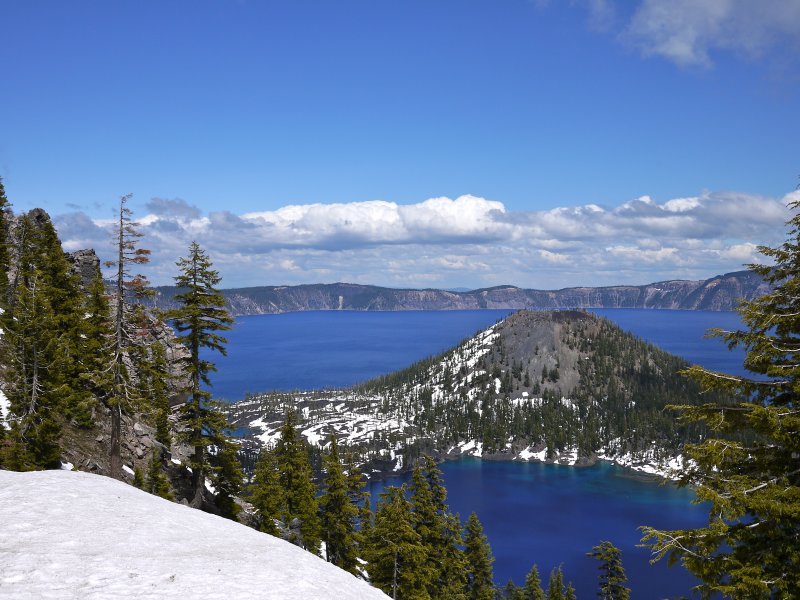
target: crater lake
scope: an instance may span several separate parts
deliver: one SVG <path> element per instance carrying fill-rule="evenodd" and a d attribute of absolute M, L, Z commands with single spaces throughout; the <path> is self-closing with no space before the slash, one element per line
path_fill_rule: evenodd
<path fill-rule="evenodd" d="M 637 547 L 641 525 L 674 528 L 704 525 L 708 512 L 701 506 L 691 505 L 692 491 L 662 484 L 608 463 L 579 468 L 534 463 L 485 461 L 469 458 L 442 464 L 451 508 L 465 520 L 471 511 L 478 513 L 497 559 L 494 567 L 496 583 L 501 586 L 510 578 L 521 585 L 532 564 L 538 564 L 544 587 L 551 568 L 563 564 L 565 580 L 572 580 L 580 599 L 596 597 L 598 563 L 584 555 L 596 544 L 609 539 L 622 550 L 633 598 L 664 598 L 689 595 L 693 580 L 681 566 L 667 567 L 665 561 L 650 567 L 648 550 Z M 381 312 L 319 311 L 240 317 L 228 334 L 228 356 L 207 355 L 219 368 L 212 378 L 214 396 L 229 401 L 241 400 L 246 394 L 271 390 L 301 390 L 345 387 L 407 366 L 416 361 L 444 351 L 509 314 L 510 310 Z M 729 351 L 720 340 L 703 337 L 709 328 L 735 329 L 741 326 L 738 314 L 727 312 L 619 309 L 596 309 L 592 310 L 646 340 L 689 361 L 715 370 L 742 373 L 742 350 Z M 385 485 L 400 485 L 406 477 L 369 484 L 374 500 Z"/>

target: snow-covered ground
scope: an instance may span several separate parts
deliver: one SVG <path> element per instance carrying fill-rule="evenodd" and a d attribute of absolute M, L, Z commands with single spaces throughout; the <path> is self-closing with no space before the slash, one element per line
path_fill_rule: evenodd
<path fill-rule="evenodd" d="M 286 542 L 225 519 L 158 498 L 111 478 L 79 472 L 57 471 L 19 473 L 0 470 L 0 598 L 27 599 L 168 599 L 172 598 L 310 600 L 332 599 L 351 600 L 388 598 L 382 592 L 330 564 Z"/>

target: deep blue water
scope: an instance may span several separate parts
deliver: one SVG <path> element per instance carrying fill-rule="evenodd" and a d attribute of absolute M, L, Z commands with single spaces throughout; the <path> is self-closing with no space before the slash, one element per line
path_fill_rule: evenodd
<path fill-rule="evenodd" d="M 278 390 L 341 388 L 408 366 L 414 362 L 446 350 L 480 330 L 491 325 L 511 312 L 507 310 L 470 311 L 419 311 L 395 312 L 318 311 L 239 317 L 231 331 L 226 331 L 228 358 L 212 353 L 208 358 L 216 363 L 219 372 L 212 376 L 214 397 L 231 401 L 242 399 L 245 393 Z"/>
<path fill-rule="evenodd" d="M 482 522 L 496 559 L 494 567 L 496 584 L 503 585 L 511 578 L 520 586 L 533 563 L 537 564 L 545 587 L 550 570 L 562 563 L 566 580 L 572 580 L 580 600 L 596 597 L 598 562 L 584 555 L 603 540 L 610 540 L 620 549 L 633 598 L 663 598 L 689 594 L 695 580 L 680 566 L 668 567 L 664 561 L 650 566 L 648 550 L 636 547 L 642 537 L 637 527 L 644 524 L 667 529 L 704 525 L 707 512 L 704 508 L 690 504 L 694 493 L 671 485 L 663 486 L 631 476 L 629 471 L 612 465 L 600 464 L 590 468 L 575 468 L 537 463 L 484 461 L 469 458 L 441 464 L 451 510 L 460 513 L 463 522 L 473 510 Z M 410 478 L 405 476 L 384 482 L 372 482 L 369 487 L 374 499 L 386 485 L 400 485 Z"/>
<path fill-rule="evenodd" d="M 572 580 L 581 599 L 596 597 L 597 563 L 584 554 L 606 538 L 622 549 L 633 598 L 662 598 L 688 594 L 693 581 L 681 567 L 667 568 L 665 561 L 650 567 L 646 550 L 635 547 L 641 537 L 637 527 L 644 524 L 666 529 L 703 525 L 707 512 L 701 507 L 691 505 L 692 492 L 644 481 L 619 468 L 603 464 L 590 468 L 576 468 L 518 462 L 494 462 L 466 459 L 442 465 L 451 508 L 465 518 L 474 510 L 481 519 L 496 557 L 495 570 L 497 584 L 503 585 L 510 576 L 519 584 L 535 561 L 545 582 L 551 568 L 563 562 L 566 579 Z M 511 312 L 499 311 L 405 312 L 309 312 L 237 318 L 235 329 L 229 332 L 228 357 L 210 356 L 220 370 L 213 376 L 215 397 L 231 400 L 241 399 L 247 391 L 310 389 L 347 386 L 408 365 L 417 360 L 441 352 Z M 720 340 L 703 338 L 708 327 L 737 328 L 740 322 L 736 313 L 619 309 L 596 309 L 597 313 L 639 336 L 689 360 L 715 370 L 741 373 L 742 351 L 729 352 Z M 372 483 L 373 498 L 386 484 Z M 396 485 L 404 479 L 387 482 Z"/>
<path fill-rule="evenodd" d="M 320 311 L 241 317 L 237 318 L 234 328 L 226 334 L 228 357 L 213 353 L 208 356 L 219 368 L 212 378 L 214 397 L 231 401 L 242 399 L 246 392 L 344 387 L 405 367 L 418 360 L 442 352 L 508 314 L 509 310 L 477 310 L 473 311 L 429 311 L 383 312 Z M 703 338 L 708 327 L 736 328 L 740 323 L 736 314 L 723 312 L 620 309 L 593 309 L 596 313 L 606 317 L 639 336 L 689 360 L 716 370 L 740 373 L 743 355 L 741 351 L 729 352 L 720 340 Z"/>

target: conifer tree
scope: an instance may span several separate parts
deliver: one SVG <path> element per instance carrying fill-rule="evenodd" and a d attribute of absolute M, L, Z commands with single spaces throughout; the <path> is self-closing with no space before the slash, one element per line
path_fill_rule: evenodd
<path fill-rule="evenodd" d="M 105 262 L 106 267 L 116 267 L 113 298 L 114 336 L 113 351 L 113 380 L 111 392 L 104 401 L 111 412 L 110 459 L 110 476 L 116 478 L 122 478 L 121 440 L 122 416 L 124 410 L 129 410 L 137 405 L 140 398 L 126 363 L 130 348 L 139 341 L 135 325 L 132 303 L 147 294 L 147 280 L 143 275 L 131 272 L 134 266 L 149 263 L 150 250 L 136 247 L 142 235 L 137 228 L 138 224 L 132 220 L 132 211 L 126 206 L 132 195 L 128 194 L 120 198 L 118 223 L 115 234 L 116 260 Z"/>
<path fill-rule="evenodd" d="M 366 555 L 367 567 L 371 583 L 393 598 L 407 600 L 426 600 L 430 598 L 427 591 L 426 566 L 426 552 L 419 536 L 412 527 L 411 507 L 405 496 L 405 488 L 389 486 L 383 491 L 375 513 L 374 524 L 370 531 Z"/>
<path fill-rule="evenodd" d="M 541 580 L 537 565 L 534 564 L 526 577 L 524 588 L 525 596 L 525 600 L 545 600 L 545 596 L 541 586 Z"/>
<path fill-rule="evenodd" d="M 279 519 L 285 503 L 285 494 L 280 479 L 277 459 L 274 452 L 266 448 L 261 448 L 256 466 L 251 491 L 251 502 L 257 511 L 259 519 L 259 530 L 266 533 L 277 536 L 279 532 L 274 522 Z"/>
<path fill-rule="evenodd" d="M 85 317 L 82 322 L 82 332 L 79 346 L 81 371 L 79 376 L 86 391 L 86 398 L 78 413 L 83 414 L 88 413 L 91 421 L 91 412 L 95 405 L 95 399 L 106 400 L 112 390 L 114 361 L 112 352 L 113 344 L 113 324 L 110 313 L 110 309 L 102 276 L 98 268 L 92 281 L 86 291 L 83 307 Z M 90 422 L 82 423 L 88 426 Z"/>
<path fill-rule="evenodd" d="M 323 458 L 324 477 L 322 494 L 319 500 L 322 537 L 326 544 L 326 560 L 355 575 L 358 564 L 356 558 L 355 529 L 358 508 L 351 501 L 348 491 L 348 482 L 339 456 L 336 438 L 332 433 L 330 440 L 330 450 Z"/>
<path fill-rule="evenodd" d="M 504 587 L 502 592 L 503 594 L 503 598 L 507 600 L 525 600 L 525 593 L 523 589 L 514 583 L 513 579 L 509 579 L 507 583 Z"/>
<path fill-rule="evenodd" d="M 565 593 L 565 600 L 577 600 L 576 594 L 575 590 L 571 581 L 567 583 L 567 587 Z"/>
<path fill-rule="evenodd" d="M 9 237 L 10 233 L 9 230 L 10 204 L 8 200 L 2 178 L 0 176 L 0 306 L 5 307 L 8 301 L 8 274 L 10 266 Z"/>
<path fill-rule="evenodd" d="M 159 449 L 153 448 L 143 489 L 150 493 L 161 497 L 168 500 L 173 500 L 168 479 L 164 474 L 162 468 L 162 454 Z"/>
<path fill-rule="evenodd" d="M 153 340 L 146 349 L 137 356 L 139 367 L 140 386 L 143 392 L 148 398 L 148 408 L 156 430 L 154 438 L 168 450 L 171 445 L 171 439 L 169 421 L 171 411 L 169 395 L 169 383 L 172 378 L 164 346 L 159 340 Z"/>
<path fill-rule="evenodd" d="M 465 556 L 467 567 L 467 597 L 471 600 L 490 600 L 494 598 L 495 590 L 493 580 L 493 566 L 494 560 L 488 540 L 483 532 L 483 528 L 476 514 L 472 512 L 466 522 L 464 539 L 465 547 Z"/>
<path fill-rule="evenodd" d="M 227 425 L 224 417 L 211 402 L 211 394 L 204 386 L 210 386 L 209 373 L 216 370 L 213 363 L 201 357 L 201 350 L 219 351 L 225 357 L 227 340 L 218 333 L 229 329 L 233 321 L 225 308 L 223 296 L 216 287 L 221 279 L 207 255 L 196 242 L 191 242 L 187 258 L 180 258 L 177 264 L 181 273 L 175 277 L 175 285 L 182 291 L 174 297 L 181 306 L 165 314 L 179 333 L 178 339 L 188 349 L 188 355 L 181 361 L 189 380 L 187 392 L 189 397 L 182 409 L 181 418 L 187 431 L 184 439 L 195 449 L 191 461 L 193 497 L 190 504 L 199 508 L 203 503 L 203 493 L 208 462 L 205 449 L 218 441 Z"/>
<path fill-rule="evenodd" d="M 621 558 L 621 551 L 609 541 L 604 541 L 591 549 L 593 550 L 586 555 L 600 561 L 599 589 L 598 596 L 604 600 L 628 600 L 630 596 L 630 590 L 624 586 L 627 579 Z"/>
<path fill-rule="evenodd" d="M 284 505 L 282 509 L 283 520 L 288 525 L 292 519 L 297 518 L 301 521 L 302 546 L 314 554 L 318 554 L 321 540 L 321 534 L 316 496 L 317 488 L 313 481 L 306 442 L 296 430 L 296 416 L 294 410 L 289 409 L 274 451 L 278 467 L 280 484 L 284 492 Z"/>
<path fill-rule="evenodd" d="M 143 489 L 145 485 L 144 477 L 142 471 L 138 465 L 134 467 L 134 477 L 132 482 L 133 486 L 138 488 Z"/>
<path fill-rule="evenodd" d="M 739 331 L 712 330 L 712 334 L 722 337 L 730 347 L 741 346 L 747 351 L 744 366 L 753 376 L 728 375 L 693 366 L 688 371 L 689 376 L 699 381 L 704 391 L 719 391 L 737 400 L 735 405 L 711 402 L 698 406 L 677 406 L 685 422 L 704 422 L 713 432 L 698 444 L 687 444 L 684 450 L 686 456 L 679 484 L 695 486 L 698 502 L 709 502 L 709 519 L 706 527 L 674 531 L 662 531 L 647 527 L 642 529 L 656 560 L 668 555 L 670 564 L 679 561 L 702 582 L 697 588 L 704 597 L 717 593 L 734 598 L 800 598 L 800 469 L 797 458 L 800 454 L 800 295 L 800 201 L 793 201 L 787 240 L 777 248 L 761 246 L 759 251 L 774 262 L 770 265 L 749 265 L 750 270 L 761 276 L 771 289 L 766 295 L 740 304 L 739 313 L 746 328 Z"/>
<path fill-rule="evenodd" d="M 460 547 L 462 543 L 460 521 L 450 514 L 446 502 L 446 489 L 441 478 L 441 473 L 431 456 L 424 456 L 413 470 L 410 489 L 414 530 L 419 534 L 427 555 L 427 568 L 429 572 L 430 580 L 428 591 L 431 597 L 452 600 L 463 596 L 466 583 L 464 554 Z"/>
<path fill-rule="evenodd" d="M 566 600 L 563 579 L 562 567 L 560 566 L 551 571 L 546 592 L 546 600 Z"/>
<path fill-rule="evenodd" d="M 237 446 L 222 435 L 216 439 L 214 446 L 215 452 L 210 461 L 209 469 L 214 489 L 214 503 L 221 516 L 235 520 L 241 509 L 235 501 L 235 497 L 240 493 L 243 477 L 243 473 L 237 455 Z"/>
<path fill-rule="evenodd" d="M 58 467 L 60 463 L 59 440 L 63 423 L 63 414 L 70 412 L 79 385 L 67 376 L 75 371 L 75 339 L 79 337 L 77 330 L 79 305 L 63 252 L 51 243 L 56 231 L 43 211 L 32 211 L 19 219 L 16 270 L 14 284 L 10 290 L 10 302 L 1 316 L 3 335 L 0 340 L 3 367 L 3 389 L 9 399 L 12 447 L 8 463 L 17 470 Z M 74 297 L 65 298 L 59 285 Z"/>

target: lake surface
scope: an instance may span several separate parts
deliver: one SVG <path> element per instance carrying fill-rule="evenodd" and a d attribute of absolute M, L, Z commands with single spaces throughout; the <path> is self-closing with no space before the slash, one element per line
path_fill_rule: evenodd
<path fill-rule="evenodd" d="M 565 579 L 573 582 L 579 599 L 596 598 L 599 562 L 584 555 L 602 541 L 607 539 L 620 548 L 633 598 L 662 598 L 688 595 L 696 581 L 680 566 L 667 567 L 666 560 L 650 566 L 648 550 L 636 547 L 642 537 L 637 527 L 644 524 L 666 529 L 673 529 L 704 525 L 708 510 L 690 504 L 694 493 L 671 485 L 663 486 L 632 476 L 629 471 L 609 464 L 599 464 L 590 468 L 577 468 L 537 463 L 484 461 L 468 458 L 441 464 L 451 510 L 460 513 L 463 523 L 473 510 L 481 521 L 496 558 L 494 568 L 496 584 L 503 585 L 511 578 L 520 586 L 533 563 L 537 564 L 545 589 L 550 570 L 563 563 Z M 386 485 L 399 485 L 411 479 L 408 475 L 383 482 L 371 482 L 369 490 L 375 500 Z"/>
<path fill-rule="evenodd" d="M 479 515 L 496 556 L 495 571 L 497 584 L 503 585 L 511 576 L 519 585 L 534 562 L 538 565 L 545 585 L 550 569 L 563 562 L 566 579 L 572 580 L 581 599 L 596 598 L 598 563 L 584 555 L 595 545 L 607 539 L 622 549 L 633 598 L 662 598 L 688 594 L 694 580 L 680 567 L 667 568 L 665 561 L 650 567 L 647 550 L 635 548 L 641 537 L 637 527 L 644 524 L 667 529 L 703 525 L 707 514 L 703 508 L 691 505 L 692 492 L 643 480 L 625 470 L 604 463 L 588 469 L 519 462 L 494 462 L 466 459 L 442 465 L 451 508 L 465 519 L 473 510 Z M 507 310 L 476 311 L 366 312 L 307 312 L 237 318 L 235 329 L 229 332 L 228 357 L 208 356 L 220 369 L 213 377 L 215 397 L 230 400 L 240 400 L 246 392 L 343 387 L 404 367 L 422 358 L 440 353 L 512 312 Z M 619 309 L 594 309 L 630 332 L 690 361 L 720 371 L 742 373 L 743 351 L 729 352 L 720 340 L 703 338 L 708 327 L 740 328 L 738 314 L 717 312 Z M 372 485 L 373 498 L 387 484 L 375 481 Z M 402 477 L 387 483 L 400 484 Z"/>
<path fill-rule="evenodd" d="M 241 400 L 247 392 L 345 387 L 407 366 L 418 360 L 444 351 L 509 314 L 510 310 L 475 310 L 471 311 L 423 311 L 389 312 L 320 311 L 238 317 L 233 329 L 226 333 L 228 356 L 223 358 L 216 352 L 206 356 L 218 366 L 218 373 L 212 375 L 213 391 L 216 398 L 231 401 Z M 593 309 L 595 313 L 608 318 L 627 330 L 671 352 L 712 369 L 740 373 L 744 354 L 740 351 L 729 352 L 720 340 L 703 338 L 705 332 L 709 327 L 736 328 L 740 325 L 738 314 L 727 312 L 615 309 Z"/>

